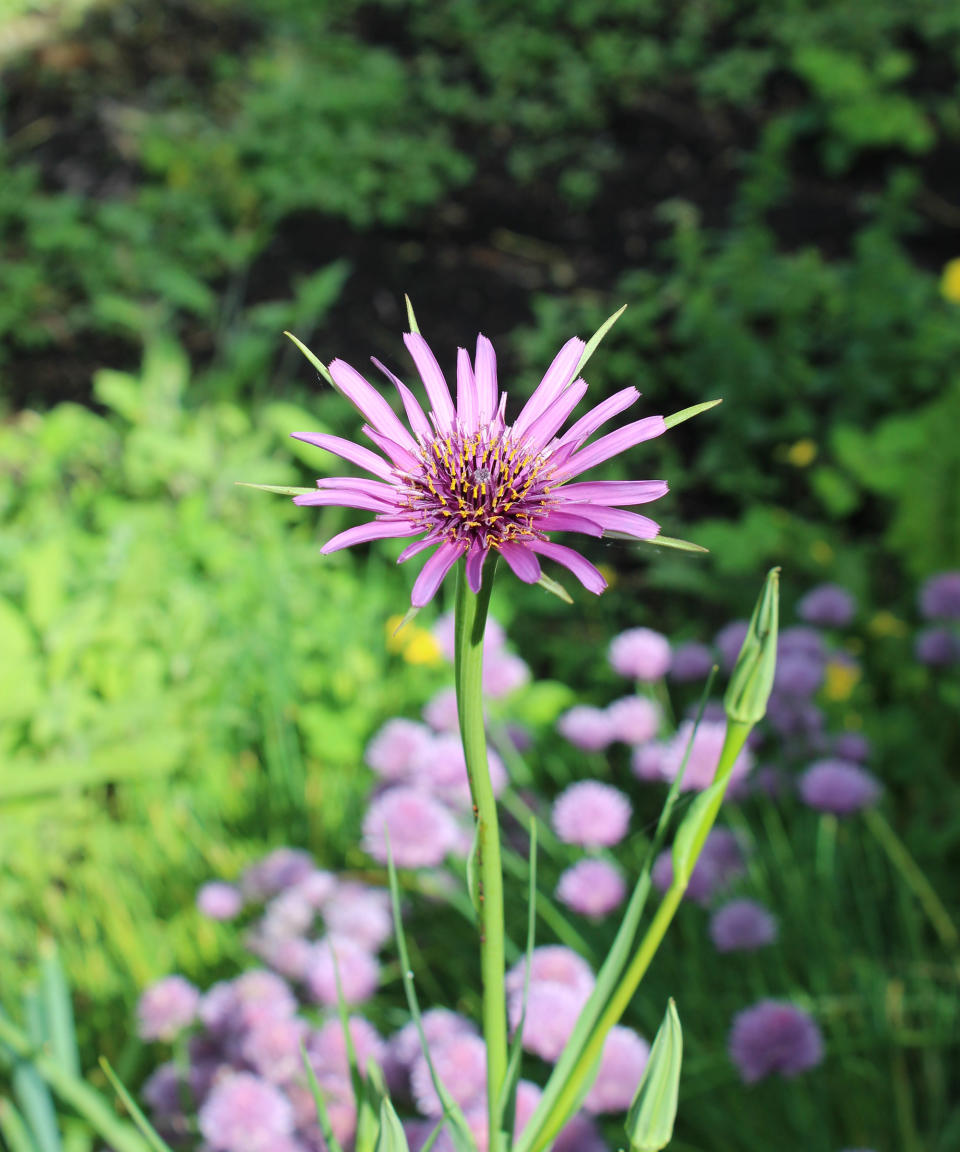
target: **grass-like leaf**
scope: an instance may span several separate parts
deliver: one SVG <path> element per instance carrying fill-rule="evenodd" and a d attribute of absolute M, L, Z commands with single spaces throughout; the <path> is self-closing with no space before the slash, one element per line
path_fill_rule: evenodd
<path fill-rule="evenodd" d="M 23 1118 L 11 1101 L 5 1097 L 0 1097 L 0 1135 L 9 1152 L 37 1152 L 36 1146 L 33 1141 Z"/>
<path fill-rule="evenodd" d="M 308 1085 L 311 1091 L 317 1112 L 318 1122 L 324 1137 L 329 1152 L 343 1152 L 342 1147 L 336 1139 L 320 1086 L 313 1068 L 309 1060 L 305 1047 L 301 1044 L 301 1056 L 307 1076 Z"/>
<path fill-rule="evenodd" d="M 46 940 L 41 943 L 40 953 L 41 992 L 47 1037 L 53 1056 L 64 1070 L 74 1076 L 80 1076 L 81 1071 L 76 1037 L 74 1017 L 71 999 L 56 946 L 52 940 Z"/>
<path fill-rule="evenodd" d="M 152 1125 L 121 1081 L 105 1057 L 100 1057 L 99 1064 L 136 1125 L 154 1152 L 172 1152 L 169 1146 L 156 1131 Z"/>

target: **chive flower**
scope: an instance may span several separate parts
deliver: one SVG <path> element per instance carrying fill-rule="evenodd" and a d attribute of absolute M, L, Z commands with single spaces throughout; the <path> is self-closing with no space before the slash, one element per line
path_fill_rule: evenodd
<path fill-rule="evenodd" d="M 818 1065 L 823 1057 L 823 1039 L 817 1024 L 810 1015 L 789 1002 L 764 1000 L 741 1012 L 734 1019 L 728 1043 L 730 1056 L 744 1083 L 750 1084 L 774 1074 L 789 1078 Z"/>
<path fill-rule="evenodd" d="M 463 558 L 470 590 L 479 592 L 484 564 L 491 551 L 498 553 L 521 581 L 534 584 L 541 578 L 541 557 L 565 566 L 590 591 L 599 595 L 607 585 L 602 573 L 576 550 L 552 541 L 554 532 L 572 532 L 598 537 L 610 532 L 642 540 L 654 539 L 660 528 L 653 520 L 626 509 L 658 499 L 668 490 L 664 481 L 573 482 L 580 474 L 667 430 L 662 415 L 636 420 L 587 444 L 595 432 L 638 400 L 638 389 L 628 386 L 592 409 L 561 434 L 561 429 L 586 393 L 587 384 L 576 376 L 587 345 L 577 337 L 566 342 L 512 425 L 505 420 L 507 394 L 499 391 L 495 352 L 489 339 L 479 335 L 473 361 L 465 349 L 458 350 L 456 405 L 434 354 L 420 333 L 410 332 L 403 337 L 430 401 L 428 413 L 398 376 L 373 360 L 399 392 L 407 422 L 402 421 L 387 401 L 360 373 L 339 358 L 328 365 L 332 382 L 366 420 L 362 430 L 376 450 L 331 434 L 298 432 L 292 435 L 342 457 L 374 478 L 336 477 L 317 480 L 317 491 L 293 497 L 296 504 L 355 508 L 375 514 L 371 521 L 342 531 L 323 545 L 324 554 L 376 539 L 412 538 L 398 562 L 433 549 L 412 587 L 412 606 L 427 605 L 452 567 Z"/>

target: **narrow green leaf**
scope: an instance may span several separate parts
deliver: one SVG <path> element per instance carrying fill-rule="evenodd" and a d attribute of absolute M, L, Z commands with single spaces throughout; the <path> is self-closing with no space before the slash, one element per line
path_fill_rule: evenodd
<path fill-rule="evenodd" d="M 324 1137 L 329 1152 L 344 1152 L 335 1136 L 320 1086 L 313 1068 L 309 1060 L 306 1048 L 301 1043 L 301 1056 L 307 1076 L 308 1082 L 317 1112 L 318 1122 Z"/>
<path fill-rule="evenodd" d="M 706 789 L 699 793 L 688 809 L 677 832 L 671 854 L 672 858 L 674 881 L 688 882 L 703 845 L 716 817 L 716 807 L 722 799 L 728 781 L 718 779 Z"/>
<path fill-rule="evenodd" d="M 325 365 L 295 336 L 290 331 L 284 331 L 284 334 L 293 342 L 327 382 L 335 387 L 333 379 Z"/>
<path fill-rule="evenodd" d="M 156 1131 L 121 1081 L 106 1058 L 100 1057 L 99 1064 L 136 1125 L 154 1152 L 172 1152 L 169 1146 Z"/>
<path fill-rule="evenodd" d="M 682 1029 L 673 998 L 671 998 L 656 1037 L 637 1092 L 628 1114 L 625 1127 L 632 1152 L 659 1152 L 668 1145 L 672 1137 L 677 1110 L 683 1047 Z"/>
<path fill-rule="evenodd" d="M 0 1134 L 10 1152 L 37 1152 L 36 1146 L 33 1142 L 24 1120 L 11 1101 L 4 1097 L 0 1097 Z"/>
<path fill-rule="evenodd" d="M 720 404 L 723 399 L 718 399 L 698 404 L 672 414 L 664 418 L 664 422 L 666 429 L 670 429 Z"/>
<path fill-rule="evenodd" d="M 41 989 L 48 1040 L 54 1057 L 63 1069 L 72 1076 L 79 1076 L 81 1072 L 71 998 L 55 944 L 51 939 L 41 942 Z"/>
<path fill-rule="evenodd" d="M 409 1152 L 409 1148 L 403 1127 L 389 1097 L 385 1096 L 381 1099 L 379 1120 L 380 1124 L 379 1131 L 375 1147 L 375 1152 Z"/>
<path fill-rule="evenodd" d="M 627 305 L 623 306 L 607 319 L 587 343 L 573 376 L 577 378 L 605 336 L 626 309 Z"/>
<path fill-rule="evenodd" d="M 293 496 L 312 493 L 316 491 L 316 488 L 283 486 L 253 483 L 249 482 L 235 481 L 236 486 L 244 486 L 277 494 Z"/>
<path fill-rule="evenodd" d="M 15 1065 L 11 1079 L 15 1097 L 27 1125 L 40 1152 L 62 1152 L 56 1112 L 49 1088 L 32 1061 L 20 1059 Z M 23 997 L 27 1036 L 31 1045 L 37 1050 L 41 1049 L 48 1038 L 42 1003 L 38 994 L 33 988 L 25 992 Z"/>
<path fill-rule="evenodd" d="M 409 330 L 414 333 L 420 334 L 420 330 L 418 326 L 411 301 L 406 293 L 404 297 L 406 305 L 409 326 Z"/>
<path fill-rule="evenodd" d="M 567 604 L 571 606 L 574 602 L 571 596 L 562 585 L 544 573 L 542 572 L 537 584 L 541 587 Z"/>

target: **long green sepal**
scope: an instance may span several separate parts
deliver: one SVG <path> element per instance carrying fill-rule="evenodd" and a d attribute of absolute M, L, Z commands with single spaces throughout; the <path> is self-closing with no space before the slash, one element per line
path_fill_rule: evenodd
<path fill-rule="evenodd" d="M 316 488 L 285 486 L 262 484 L 248 482 L 234 481 L 235 485 L 249 487 L 277 494 L 293 496 L 307 494 L 315 492 Z"/>
<path fill-rule="evenodd" d="M 664 418 L 665 428 L 669 430 L 679 424 L 715 407 L 721 403 L 723 399 L 715 399 L 715 400 L 704 402 L 679 411 Z"/>
<path fill-rule="evenodd" d="M 410 332 L 420 334 L 420 329 L 417 322 L 412 304 L 409 295 L 405 294 L 404 296 Z"/>
<path fill-rule="evenodd" d="M 333 379 L 326 366 L 294 335 L 288 331 L 284 331 L 284 334 L 292 341 L 326 381 L 332 386 L 336 387 Z"/>
<path fill-rule="evenodd" d="M 683 1048 L 682 1029 L 674 1001 L 671 997 L 656 1037 L 638 1089 L 628 1114 L 625 1126 L 631 1152 L 661 1152 L 671 1141 L 677 1111 Z"/>
<path fill-rule="evenodd" d="M 596 350 L 602 340 L 626 309 L 627 305 L 623 305 L 603 323 L 587 343 L 573 376 L 574 379 L 579 375 Z"/>

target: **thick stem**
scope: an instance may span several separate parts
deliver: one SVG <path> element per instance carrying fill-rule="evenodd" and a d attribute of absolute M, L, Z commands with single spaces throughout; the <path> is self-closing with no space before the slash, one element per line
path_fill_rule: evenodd
<path fill-rule="evenodd" d="M 483 714 L 482 677 L 483 641 L 493 579 L 493 565 L 488 565 L 485 583 L 478 595 L 470 591 L 462 563 L 458 568 L 455 626 L 456 646 L 455 666 L 458 715 L 476 825 L 476 857 L 483 1002 L 482 1019 L 487 1055 L 487 1095 L 491 1150 L 499 1147 L 501 1097 L 507 1070 L 507 1027 L 505 977 L 503 884 L 497 808 L 489 773 Z"/>

